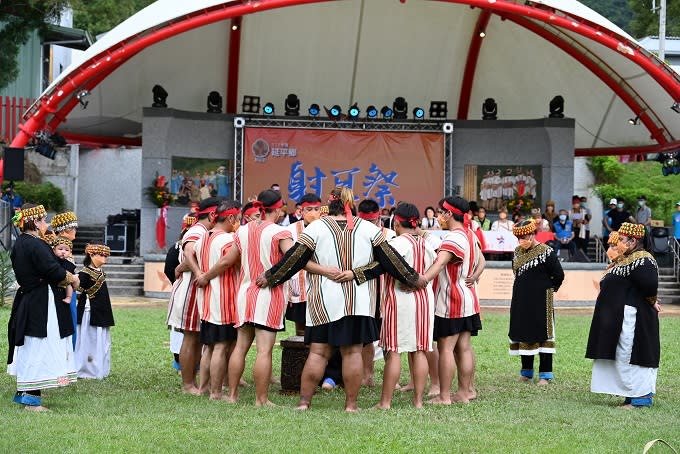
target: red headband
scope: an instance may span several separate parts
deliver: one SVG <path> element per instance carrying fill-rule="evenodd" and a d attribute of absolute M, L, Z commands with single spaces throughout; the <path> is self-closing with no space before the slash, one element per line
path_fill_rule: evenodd
<path fill-rule="evenodd" d="M 204 209 L 196 213 L 197 217 L 199 215 L 212 213 L 216 212 L 217 208 L 216 204 L 215 206 L 211 206 Z"/>
<path fill-rule="evenodd" d="M 264 208 L 271 209 L 275 209 L 280 208 L 284 206 L 283 199 L 279 199 L 278 201 L 271 205 L 267 206 L 266 207 L 263 203 L 262 206 Z"/>
<path fill-rule="evenodd" d="M 347 202 L 345 202 L 344 205 L 345 216 L 347 221 L 347 227 L 349 230 L 353 230 L 354 226 L 354 222 L 353 217 L 351 210 L 350 204 Z M 333 194 L 332 192 L 329 196 L 329 203 L 335 201 L 341 201 L 341 199 Z"/>
<path fill-rule="evenodd" d="M 236 215 L 240 213 L 240 209 L 236 208 L 231 208 L 218 213 L 217 212 L 217 217 L 226 217 L 232 215 Z"/>
<path fill-rule="evenodd" d="M 370 220 L 368 221 L 374 220 L 380 218 L 380 212 L 369 213 L 365 213 L 359 212 L 358 217 L 364 220 Z"/>
<path fill-rule="evenodd" d="M 417 218 L 415 217 L 405 218 L 395 214 L 394 218 L 396 222 L 400 223 L 405 222 L 409 222 L 411 226 L 415 228 L 417 225 Z"/>
<path fill-rule="evenodd" d="M 470 218 L 468 214 L 463 212 L 457 208 L 451 205 L 446 201 L 445 200 L 442 204 L 443 208 L 444 208 L 454 214 L 459 215 L 464 217 L 463 223 L 465 228 L 470 228 L 470 222 L 471 224 Z"/>
<path fill-rule="evenodd" d="M 245 209 L 244 215 L 247 216 L 251 216 L 256 213 L 260 213 L 263 214 L 263 206 L 262 202 L 258 201 L 254 201 L 256 202 L 253 202 L 252 207 L 246 210 Z"/>
<path fill-rule="evenodd" d="M 310 207 L 321 207 L 321 202 L 303 202 L 300 206 L 301 208 Z"/>

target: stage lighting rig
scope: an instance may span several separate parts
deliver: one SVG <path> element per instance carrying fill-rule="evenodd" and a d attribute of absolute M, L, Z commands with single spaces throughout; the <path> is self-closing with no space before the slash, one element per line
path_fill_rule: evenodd
<path fill-rule="evenodd" d="M 424 119 L 425 115 L 425 111 L 423 108 L 419 107 L 415 107 L 413 110 L 413 115 L 414 119 L 419 120 L 420 120 Z"/>
<path fill-rule="evenodd" d="M 52 134 L 45 130 L 41 130 L 36 133 L 34 137 L 36 142 L 35 151 L 47 158 L 53 160 L 55 159 L 57 151 L 56 147 L 64 147 L 67 143 L 63 137 L 56 133 Z"/>
<path fill-rule="evenodd" d="M 285 110 L 285 116 L 299 116 L 300 106 L 300 101 L 297 95 L 291 93 L 287 97 L 284 104 Z"/>
<path fill-rule="evenodd" d="M 676 175 L 680 174 L 680 151 L 677 151 L 673 153 L 662 153 L 658 156 L 657 160 L 662 163 L 662 172 L 663 176 Z"/>
<path fill-rule="evenodd" d="M 86 109 L 89 103 L 90 102 L 84 98 L 88 97 L 90 95 L 90 91 L 88 90 L 82 90 L 76 96 L 82 108 L 82 109 Z"/>
<path fill-rule="evenodd" d="M 446 118 L 448 113 L 447 106 L 447 101 L 431 101 L 430 105 L 429 114 L 430 118 Z"/>
<path fill-rule="evenodd" d="M 367 118 L 372 119 L 376 118 L 377 117 L 379 112 L 378 111 L 376 107 L 372 105 L 371 105 L 367 107 L 366 114 Z"/>
<path fill-rule="evenodd" d="M 398 120 L 407 119 L 408 105 L 404 97 L 397 97 L 394 101 L 392 106 L 394 118 Z"/>
<path fill-rule="evenodd" d="M 359 118 L 360 110 L 356 102 L 353 105 L 349 107 L 348 112 L 348 118 L 353 121 L 355 121 Z"/>
<path fill-rule="evenodd" d="M 243 99 L 242 108 L 242 113 L 258 114 L 260 109 L 260 97 L 256 96 L 244 95 Z"/>
<path fill-rule="evenodd" d="M 152 89 L 153 98 L 153 102 L 152 107 L 159 108 L 167 108 L 167 102 L 168 92 L 160 85 L 156 84 Z"/>
<path fill-rule="evenodd" d="M 558 95 L 551 100 L 549 104 L 549 118 L 564 118 L 564 99 L 562 96 Z"/>
<path fill-rule="evenodd" d="M 313 117 L 317 117 L 320 113 L 320 107 L 318 104 L 314 103 L 312 104 L 311 104 L 308 110 L 309 115 Z"/>
<path fill-rule="evenodd" d="M 628 123 L 631 125 L 638 125 L 639 123 L 640 118 L 639 115 L 632 118 L 628 119 Z"/>
<path fill-rule="evenodd" d="M 680 102 L 674 102 L 671 107 L 672 110 L 679 114 L 680 114 Z"/>
<path fill-rule="evenodd" d="M 274 115 L 275 109 L 273 103 L 269 102 L 265 104 L 263 108 L 263 112 L 264 114 L 269 116 Z"/>
<path fill-rule="evenodd" d="M 338 105 L 334 105 L 329 109 L 324 106 L 325 109 L 328 117 L 332 120 L 338 122 L 341 118 L 342 110 L 340 106 Z"/>
<path fill-rule="evenodd" d="M 392 119 L 393 115 L 393 110 L 387 106 L 383 106 L 380 112 L 383 119 Z"/>
<path fill-rule="evenodd" d="M 497 120 L 498 107 L 496 101 L 492 98 L 487 98 L 484 102 L 482 106 L 482 120 Z"/>
<path fill-rule="evenodd" d="M 223 100 L 220 94 L 216 91 L 211 91 L 207 98 L 207 113 L 222 113 Z"/>

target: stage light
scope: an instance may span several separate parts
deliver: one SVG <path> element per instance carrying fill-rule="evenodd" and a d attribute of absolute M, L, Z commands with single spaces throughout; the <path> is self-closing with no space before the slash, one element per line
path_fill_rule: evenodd
<path fill-rule="evenodd" d="M 380 112 L 383 119 L 391 119 L 393 116 L 393 110 L 387 106 L 383 106 Z"/>
<path fill-rule="evenodd" d="M 41 143 L 36 146 L 36 151 L 41 155 L 49 159 L 54 160 L 56 156 L 57 151 L 50 145 L 46 143 Z"/>
<path fill-rule="evenodd" d="M 297 95 L 291 93 L 287 97 L 284 104 L 285 112 L 285 116 L 299 116 L 300 105 L 300 101 Z"/>
<path fill-rule="evenodd" d="M 317 117 L 319 115 L 320 111 L 320 107 L 318 104 L 314 103 L 315 104 L 311 104 L 308 110 L 309 115 L 313 117 Z"/>
<path fill-rule="evenodd" d="M 207 98 L 207 113 L 222 113 L 223 100 L 220 94 L 216 91 L 211 91 Z"/>
<path fill-rule="evenodd" d="M 35 135 L 35 139 L 37 143 L 35 148 L 36 152 L 49 159 L 54 160 L 57 152 L 56 147 L 61 147 L 66 146 L 67 142 L 63 137 L 55 133 L 51 134 L 46 130 L 40 130 Z"/>
<path fill-rule="evenodd" d="M 263 113 L 266 115 L 273 115 L 275 110 L 274 105 L 270 102 L 269 102 L 265 104 L 263 108 Z"/>
<path fill-rule="evenodd" d="M 447 101 L 431 101 L 430 105 L 429 114 L 430 118 L 446 118 L 448 113 L 447 106 Z"/>
<path fill-rule="evenodd" d="M 660 154 L 657 160 L 662 163 L 662 172 L 663 176 L 676 175 L 680 174 L 680 151 L 677 151 L 673 153 L 666 153 Z"/>
<path fill-rule="evenodd" d="M 482 120 L 496 120 L 497 118 L 498 109 L 496 101 L 492 98 L 487 98 L 484 102 L 482 106 Z"/>
<path fill-rule="evenodd" d="M 372 105 L 368 106 L 368 107 L 366 112 L 367 118 L 376 118 L 378 114 L 378 111 L 376 107 Z"/>
<path fill-rule="evenodd" d="M 632 118 L 628 119 L 628 123 L 631 125 L 638 125 L 639 123 L 639 116 L 634 117 L 636 118 Z"/>
<path fill-rule="evenodd" d="M 82 109 L 86 109 L 89 103 L 85 98 L 90 95 L 90 91 L 86 90 L 81 90 L 77 95 L 77 99 L 81 105 Z"/>
<path fill-rule="evenodd" d="M 153 97 L 153 102 L 152 107 L 161 108 L 167 108 L 167 104 L 166 101 L 168 96 L 168 92 L 160 85 L 156 84 L 152 89 Z"/>
<path fill-rule="evenodd" d="M 327 116 L 332 120 L 337 122 L 341 119 L 341 115 L 342 111 L 341 107 L 338 105 L 334 105 L 329 109 L 324 106 L 324 108 L 326 111 Z"/>
<path fill-rule="evenodd" d="M 256 96 L 244 95 L 243 99 L 242 108 L 242 113 L 247 113 L 258 114 L 260 109 L 260 97 Z"/>
<path fill-rule="evenodd" d="M 394 101 L 392 107 L 395 120 L 396 119 L 407 119 L 408 105 L 404 97 L 397 97 Z"/>
<path fill-rule="evenodd" d="M 549 118 L 564 118 L 564 98 L 558 95 L 551 100 L 549 104 Z"/>
<path fill-rule="evenodd" d="M 479 37 L 481 38 L 485 38 L 486 34 L 484 30 L 481 30 L 479 33 Z"/>
<path fill-rule="evenodd" d="M 414 119 L 420 120 L 424 119 L 425 115 L 425 112 L 423 108 L 419 107 L 415 107 L 413 110 L 413 115 Z"/>
<path fill-rule="evenodd" d="M 674 102 L 672 106 L 671 107 L 672 110 L 680 114 L 680 102 Z"/>
<path fill-rule="evenodd" d="M 358 119 L 360 113 L 360 109 L 358 108 L 357 103 L 354 103 L 348 110 L 348 116 L 350 120 L 355 121 Z"/>

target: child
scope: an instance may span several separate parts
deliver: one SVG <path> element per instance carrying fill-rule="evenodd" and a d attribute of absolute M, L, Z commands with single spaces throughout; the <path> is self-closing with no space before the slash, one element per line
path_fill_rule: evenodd
<path fill-rule="evenodd" d="M 61 236 L 56 236 L 50 241 L 54 252 L 57 257 L 59 262 L 64 269 L 72 274 L 75 273 L 76 266 L 73 262 L 72 255 L 72 242 L 68 238 Z M 60 300 L 66 304 L 70 304 L 73 293 L 73 289 L 71 285 L 67 285 L 65 288 L 57 287 L 54 288 L 58 300 L 62 295 L 66 296 Z"/>
<path fill-rule="evenodd" d="M 79 378 L 91 378 L 102 379 L 108 376 L 110 372 L 110 352 L 111 344 L 110 327 L 114 325 L 114 320 L 105 275 L 101 268 L 110 254 L 110 248 L 106 246 L 88 244 L 85 249 L 86 255 L 83 263 L 84 267 L 79 273 L 80 281 L 80 294 L 78 304 L 78 338 L 76 348 L 76 366 Z"/>
<path fill-rule="evenodd" d="M 431 285 L 414 292 L 403 292 L 392 277 L 388 276 L 385 283 L 386 297 L 384 303 L 383 323 L 380 338 L 380 344 L 386 354 L 386 360 L 381 399 L 376 408 L 389 409 L 394 391 L 399 379 L 401 362 L 400 356 L 401 352 L 413 352 L 413 367 L 414 389 L 413 404 L 417 409 L 422 407 L 424 390 L 429 369 L 426 352 L 432 351 L 434 318 L 434 297 Z M 416 235 L 416 227 L 420 216 L 417 207 L 409 203 L 400 203 L 395 210 L 393 224 L 398 237 L 390 240 L 390 244 L 417 273 L 424 273 L 436 260 L 436 252 L 421 236 Z"/>

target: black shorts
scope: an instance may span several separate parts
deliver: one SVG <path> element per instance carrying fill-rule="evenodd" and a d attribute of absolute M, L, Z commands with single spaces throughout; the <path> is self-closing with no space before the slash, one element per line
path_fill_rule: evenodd
<path fill-rule="evenodd" d="M 478 331 L 482 329 L 481 319 L 478 313 L 474 315 L 462 318 L 446 318 L 435 316 L 433 334 L 434 340 L 458 334 L 462 332 L 470 332 L 472 336 L 477 336 Z"/>
<path fill-rule="evenodd" d="M 306 302 L 300 302 L 298 303 L 293 303 L 288 306 L 286 312 L 285 319 L 291 321 L 304 325 L 306 322 Z"/>
<path fill-rule="evenodd" d="M 305 327 L 305 344 L 318 343 L 326 344 L 336 347 L 340 347 L 359 344 L 366 345 L 379 339 L 379 332 L 374 318 L 367 316 L 346 316 L 337 321 L 322 325 Z"/>
<path fill-rule="evenodd" d="M 218 342 L 231 341 L 235 341 L 237 337 L 237 330 L 235 329 L 233 324 L 223 325 L 219 325 L 204 321 L 201 321 L 200 334 L 200 342 L 204 345 L 212 345 Z"/>
<path fill-rule="evenodd" d="M 272 328 L 265 325 L 258 324 L 251 322 L 246 322 L 248 323 L 244 323 L 241 327 L 253 327 L 253 328 L 271 332 L 280 332 L 285 331 L 285 327 L 280 329 Z"/>

